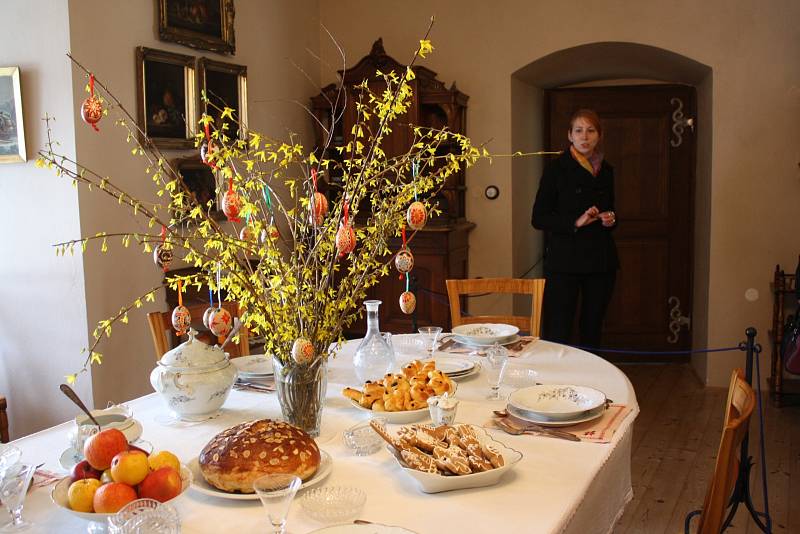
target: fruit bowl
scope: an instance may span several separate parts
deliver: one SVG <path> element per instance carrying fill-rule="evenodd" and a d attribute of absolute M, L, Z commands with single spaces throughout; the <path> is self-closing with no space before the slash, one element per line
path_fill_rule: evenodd
<path fill-rule="evenodd" d="M 111 513 L 80 512 L 70 509 L 68 503 L 68 490 L 71 483 L 71 478 L 67 476 L 58 481 L 51 491 L 51 499 L 56 506 L 76 516 L 88 521 L 97 522 L 107 522 L 108 517 L 115 515 Z M 171 502 L 178 498 L 188 489 L 192 482 L 192 471 L 182 463 L 180 471 L 182 485 L 180 494 L 167 502 Z"/>

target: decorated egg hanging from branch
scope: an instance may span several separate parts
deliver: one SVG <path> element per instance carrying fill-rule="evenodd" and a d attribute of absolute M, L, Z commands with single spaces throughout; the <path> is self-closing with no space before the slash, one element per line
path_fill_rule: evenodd
<path fill-rule="evenodd" d="M 340 259 L 354 250 L 356 245 L 356 236 L 353 228 L 349 221 L 349 217 L 348 210 L 349 208 L 347 200 L 345 200 L 343 209 L 344 213 L 343 217 L 343 221 L 338 230 L 335 239 Z"/>
<path fill-rule="evenodd" d="M 229 334 L 233 326 L 232 316 L 225 308 L 219 307 L 209 317 L 208 323 L 209 330 L 216 336 L 224 337 Z"/>
<path fill-rule="evenodd" d="M 409 315 L 415 311 L 417 300 L 413 292 L 408 291 L 404 291 L 399 298 L 399 305 L 401 310 L 404 314 Z"/>
<path fill-rule="evenodd" d="M 404 274 L 409 272 L 413 269 L 414 265 L 414 257 L 409 248 L 403 248 L 396 254 L 395 259 L 395 265 L 399 272 Z"/>
<path fill-rule="evenodd" d="M 103 115 L 103 108 L 101 100 L 94 93 L 94 86 L 95 80 L 94 75 L 90 73 L 90 79 L 89 84 L 90 92 L 90 96 L 85 99 L 81 106 L 81 117 L 87 124 L 91 125 L 94 130 L 99 132 L 97 124 L 101 119 Z"/>
<path fill-rule="evenodd" d="M 425 226 L 427 219 L 427 211 L 425 205 L 419 201 L 414 201 L 409 207 L 407 211 L 406 217 L 409 227 L 415 230 L 420 230 Z"/>

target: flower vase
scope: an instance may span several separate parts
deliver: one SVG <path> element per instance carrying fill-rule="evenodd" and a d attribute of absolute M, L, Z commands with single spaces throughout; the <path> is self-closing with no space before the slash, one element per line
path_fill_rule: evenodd
<path fill-rule="evenodd" d="M 277 357 L 273 357 L 273 361 L 276 391 L 283 418 L 287 422 L 303 430 L 313 437 L 318 437 L 320 433 L 322 410 L 327 388 L 327 369 L 325 360 L 321 358 L 315 360 L 307 364 L 299 364 L 293 361 L 283 362 Z"/>

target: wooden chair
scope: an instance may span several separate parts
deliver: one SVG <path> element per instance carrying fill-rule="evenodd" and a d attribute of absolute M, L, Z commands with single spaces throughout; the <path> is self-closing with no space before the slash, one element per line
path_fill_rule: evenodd
<path fill-rule="evenodd" d="M 738 478 L 740 459 L 740 446 L 748 430 L 749 423 L 756 400 L 755 392 L 745 379 L 745 375 L 742 369 L 734 369 L 729 389 L 722 435 L 714 470 L 702 509 L 687 516 L 685 524 L 685 533 L 689 534 L 691 518 L 699 513 L 700 517 L 697 534 L 718 534 L 721 530 L 726 514 L 729 502 Z"/>
<path fill-rule="evenodd" d="M 163 354 L 175 346 L 177 339 L 172 324 L 172 311 L 168 312 L 150 312 L 147 316 L 156 354 L 156 359 L 160 359 Z M 188 306 L 192 319 L 192 326 L 198 333 L 198 339 L 206 343 L 215 344 L 217 339 L 202 323 L 203 314 L 208 307 L 208 304 Z M 249 338 L 247 330 L 243 325 L 239 332 L 239 344 L 230 343 L 226 348 L 231 357 L 235 357 L 249 355 Z M 234 302 L 223 302 L 222 307 L 230 312 L 232 317 L 240 317 L 238 305 Z"/>
<path fill-rule="evenodd" d="M 452 326 L 475 323 L 501 323 L 514 325 L 533 336 L 540 336 L 540 330 L 542 303 L 545 279 L 484 278 L 480 279 L 446 280 L 449 298 Z M 502 293 L 531 295 L 532 299 L 531 316 L 505 316 L 499 315 L 461 316 L 461 296 L 476 293 Z"/>
<path fill-rule="evenodd" d="M 0 443 L 8 443 L 10 439 L 9 438 L 9 426 L 7 414 L 7 402 L 5 396 L 0 396 Z"/>

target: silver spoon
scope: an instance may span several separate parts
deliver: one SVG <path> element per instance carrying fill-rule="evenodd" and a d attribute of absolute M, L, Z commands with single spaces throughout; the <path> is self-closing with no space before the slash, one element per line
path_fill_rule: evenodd
<path fill-rule="evenodd" d="M 90 419 L 97 427 L 98 431 L 101 430 L 101 426 L 72 388 L 68 385 L 62 383 L 59 387 L 61 391 L 81 409 Z"/>
<path fill-rule="evenodd" d="M 235 316 L 234 320 L 234 324 L 230 332 L 224 341 L 220 346 L 220 350 L 223 350 L 225 346 L 229 343 L 238 332 L 241 328 L 242 324 L 239 318 Z"/>
<path fill-rule="evenodd" d="M 506 419 L 499 419 L 494 422 L 503 430 L 508 433 L 513 435 L 532 434 L 544 435 L 550 437 L 577 442 L 581 442 L 580 438 L 568 432 L 549 429 L 535 425 L 527 425 L 524 427 L 518 427 L 512 424 Z"/>

